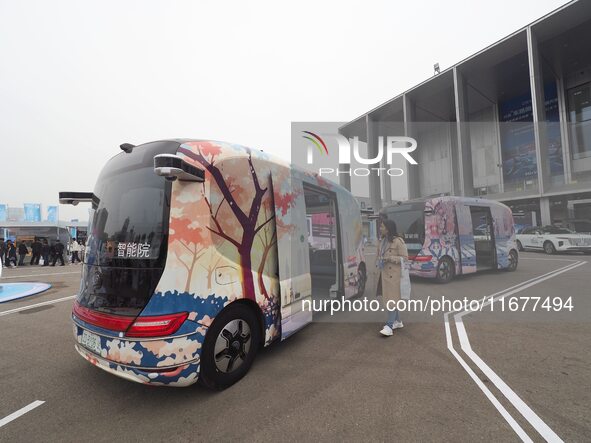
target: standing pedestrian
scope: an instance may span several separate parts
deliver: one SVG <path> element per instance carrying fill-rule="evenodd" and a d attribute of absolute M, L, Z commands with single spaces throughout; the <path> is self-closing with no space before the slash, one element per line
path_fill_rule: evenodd
<path fill-rule="evenodd" d="M 78 243 L 76 238 L 74 238 L 72 242 L 70 247 L 71 255 L 71 260 L 72 264 L 74 264 L 81 261 L 79 257 L 80 248 L 80 244 Z"/>
<path fill-rule="evenodd" d="M 39 265 L 42 249 L 42 245 L 37 236 L 31 245 L 32 259 L 31 257 L 30 265 Z"/>
<path fill-rule="evenodd" d="M 47 239 L 43 239 L 43 242 L 41 252 L 43 259 L 43 266 L 49 266 L 50 256 L 50 247 L 48 242 Z"/>
<path fill-rule="evenodd" d="M 4 267 L 4 262 L 6 251 L 6 244 L 4 238 L 0 238 L 0 262 Z"/>
<path fill-rule="evenodd" d="M 14 266 L 14 268 L 17 264 L 17 255 L 16 248 L 12 242 L 11 240 L 8 240 L 6 248 L 5 264 L 6 262 L 7 266 L 5 267 L 10 267 Z"/>
<path fill-rule="evenodd" d="M 378 253 L 377 264 L 380 271 L 380 275 L 378 285 L 378 292 L 381 289 L 384 304 L 388 312 L 387 321 L 380 333 L 385 336 L 389 336 L 393 335 L 393 330 L 402 328 L 403 324 L 400 319 L 399 312 L 395 305 L 401 298 L 400 284 L 401 280 L 401 258 L 408 260 L 408 254 L 406 246 L 403 239 L 398 233 L 396 223 L 392 220 L 382 217 L 380 225 L 380 232 L 381 240 Z"/>
<path fill-rule="evenodd" d="M 80 247 L 80 259 L 83 263 L 84 261 L 84 256 L 86 247 L 84 241 L 82 241 L 79 243 Z"/>
<path fill-rule="evenodd" d="M 25 264 L 24 262 L 25 258 L 29 251 L 24 241 L 21 241 L 18 246 L 18 250 L 19 258 L 18 266 L 24 266 Z"/>
<path fill-rule="evenodd" d="M 55 251 L 55 255 L 53 259 L 52 266 L 56 266 L 55 265 L 58 260 L 61 262 L 60 266 L 65 266 L 63 254 L 64 252 L 64 246 L 61 242 L 59 238 L 58 238 L 56 242 L 54 247 Z"/>
<path fill-rule="evenodd" d="M 49 259 L 48 264 L 53 263 L 54 260 L 56 255 L 55 243 L 52 242 L 49 247 Z"/>

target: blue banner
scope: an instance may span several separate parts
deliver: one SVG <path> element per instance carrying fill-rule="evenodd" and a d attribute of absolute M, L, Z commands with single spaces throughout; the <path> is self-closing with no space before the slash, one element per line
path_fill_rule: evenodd
<path fill-rule="evenodd" d="M 529 93 L 499 103 L 499 113 L 503 174 L 504 183 L 519 182 L 524 180 L 537 178 L 537 162 L 535 148 L 531 94 Z M 547 83 L 544 88 L 547 137 L 547 149 L 551 175 L 558 175 L 563 173 L 562 147 L 560 137 L 559 115 L 556 83 Z"/>
<path fill-rule="evenodd" d="M 0 204 L 0 222 L 3 221 L 7 221 L 7 205 L 5 204 Z"/>
<path fill-rule="evenodd" d="M 47 209 L 47 221 L 50 222 L 57 222 L 58 220 L 58 207 L 56 206 L 48 206 Z"/>
<path fill-rule="evenodd" d="M 41 205 L 37 204 L 25 203 L 24 208 L 25 217 L 24 218 L 26 222 L 41 222 Z"/>

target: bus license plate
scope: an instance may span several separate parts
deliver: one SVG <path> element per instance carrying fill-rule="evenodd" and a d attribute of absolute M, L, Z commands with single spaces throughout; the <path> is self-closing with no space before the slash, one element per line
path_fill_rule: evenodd
<path fill-rule="evenodd" d="M 82 334 L 81 340 L 81 344 L 86 348 L 99 355 L 101 354 L 101 346 L 100 337 L 97 335 L 84 330 Z"/>

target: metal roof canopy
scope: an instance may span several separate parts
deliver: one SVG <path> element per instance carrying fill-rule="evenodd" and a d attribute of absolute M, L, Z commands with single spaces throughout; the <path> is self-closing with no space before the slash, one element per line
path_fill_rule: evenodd
<path fill-rule="evenodd" d="M 431 97 L 426 102 L 436 107 L 428 109 L 437 117 L 444 117 L 447 113 L 446 108 L 449 104 L 448 81 L 440 81 L 453 73 L 453 69 L 457 68 L 466 78 L 468 86 L 468 97 L 469 111 L 474 112 L 499 100 L 529 90 L 529 69 L 527 55 L 526 29 L 530 26 L 537 36 L 542 54 L 552 54 L 559 55 L 560 65 L 553 67 L 555 71 L 568 66 L 573 67 L 574 60 L 591 61 L 591 52 L 587 46 L 581 43 L 591 41 L 591 30 L 589 25 L 591 18 L 591 2 L 584 0 L 574 0 L 570 2 L 441 72 L 344 125 L 338 130 L 345 136 L 361 135 L 365 133 L 365 119 L 368 114 L 371 118 L 388 119 L 403 100 L 406 94 L 419 105 L 417 111 L 424 107 L 425 99 Z M 415 121 L 428 121 L 423 113 L 417 112 Z M 452 103 L 455 107 L 452 91 Z"/>

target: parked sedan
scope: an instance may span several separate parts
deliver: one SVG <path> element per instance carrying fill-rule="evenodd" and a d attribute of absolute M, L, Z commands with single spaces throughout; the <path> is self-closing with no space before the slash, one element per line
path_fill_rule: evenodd
<path fill-rule="evenodd" d="M 517 246 L 520 251 L 528 249 L 535 250 L 542 250 L 548 254 L 552 254 L 556 252 L 570 252 L 568 251 L 583 252 L 586 254 L 591 254 L 591 235 L 587 234 L 574 233 L 568 229 L 554 226 L 545 226 L 543 227 L 532 227 L 524 229 L 516 236 L 516 240 Z"/>

